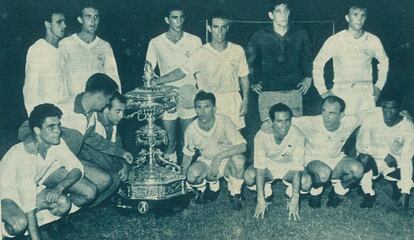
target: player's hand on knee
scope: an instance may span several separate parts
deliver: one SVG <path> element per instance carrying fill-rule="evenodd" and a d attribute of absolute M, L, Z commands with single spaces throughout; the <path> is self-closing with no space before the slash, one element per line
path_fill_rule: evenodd
<path fill-rule="evenodd" d="M 60 189 L 56 188 L 55 188 L 51 190 L 47 193 L 46 198 L 46 200 L 49 204 L 54 203 L 56 203 L 60 196 L 61 196 L 62 192 Z"/>
<path fill-rule="evenodd" d="M 264 199 L 262 200 L 258 200 L 254 215 L 254 218 L 262 218 L 263 220 L 266 210 L 268 209 L 268 205 Z"/>
<path fill-rule="evenodd" d="M 291 200 L 290 198 L 288 209 L 289 221 L 293 220 L 294 221 L 300 221 L 299 212 L 299 200 L 294 198 L 292 198 Z"/>
<path fill-rule="evenodd" d="M 384 159 L 385 163 L 386 161 L 387 166 L 391 168 L 393 167 L 397 167 L 397 162 L 396 160 L 392 155 L 388 154 Z"/>

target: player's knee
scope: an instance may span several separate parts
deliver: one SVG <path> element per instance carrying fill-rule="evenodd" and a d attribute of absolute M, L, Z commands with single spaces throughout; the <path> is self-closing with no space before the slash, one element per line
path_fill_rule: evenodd
<path fill-rule="evenodd" d="M 331 176 L 331 170 L 326 168 L 325 168 L 318 173 L 319 177 L 321 183 L 325 183 L 328 182 Z"/>
<path fill-rule="evenodd" d="M 373 166 L 374 163 L 375 165 L 375 161 L 374 159 L 371 155 L 365 154 L 359 154 L 358 158 L 357 159 L 363 166 L 364 173 L 365 173 L 371 170 Z"/>
<path fill-rule="evenodd" d="M 313 172 L 314 176 L 315 177 L 311 179 L 313 183 L 318 185 L 323 184 L 329 181 L 331 177 L 332 170 L 329 167 L 324 165 L 319 165 L 315 172 Z"/>
<path fill-rule="evenodd" d="M 312 179 L 310 175 L 306 173 L 303 173 L 301 179 L 301 190 L 307 192 L 309 191 L 312 185 Z"/>
<path fill-rule="evenodd" d="M 237 171 L 243 171 L 245 166 L 246 159 L 242 154 L 238 154 L 233 156 L 232 156 L 231 160 L 234 166 Z"/>
<path fill-rule="evenodd" d="M 68 213 L 71 207 L 71 202 L 68 197 L 67 197 L 63 195 L 59 197 L 56 203 L 57 203 L 57 206 L 58 207 L 54 208 L 52 213 L 57 216 L 63 216 Z"/>
<path fill-rule="evenodd" d="M 88 184 L 87 187 L 86 186 L 83 193 L 83 197 L 86 199 L 87 203 L 88 203 L 92 202 L 95 198 L 98 192 L 97 188 L 95 184 L 91 183 L 92 184 Z"/>
<path fill-rule="evenodd" d="M 187 181 L 192 184 L 196 184 L 198 183 L 201 176 L 202 176 L 203 172 L 202 168 L 197 164 L 193 164 L 188 168 L 187 175 Z"/>
<path fill-rule="evenodd" d="M 364 168 L 362 164 L 359 162 L 355 161 L 350 164 L 349 163 L 349 168 L 351 172 L 351 173 L 355 179 L 361 179 L 363 177 L 364 173 Z"/>
<path fill-rule="evenodd" d="M 101 171 L 100 174 L 99 181 L 100 182 L 96 183 L 99 187 L 100 185 L 103 192 L 104 191 L 110 187 L 113 183 L 113 179 L 111 175 L 111 174 L 108 173 L 104 171 Z"/>
<path fill-rule="evenodd" d="M 244 173 L 244 181 L 247 186 L 253 186 L 255 184 L 256 180 L 256 172 L 253 166 L 251 166 L 247 168 Z"/>
<path fill-rule="evenodd" d="M 9 226 L 11 229 L 11 234 L 16 235 L 18 235 L 22 233 L 26 230 L 28 225 L 28 221 L 24 214 L 20 216 L 12 216 L 8 222 Z"/>

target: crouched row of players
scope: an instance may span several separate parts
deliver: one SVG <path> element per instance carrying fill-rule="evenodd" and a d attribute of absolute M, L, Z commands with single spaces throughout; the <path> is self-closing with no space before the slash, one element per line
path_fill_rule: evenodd
<path fill-rule="evenodd" d="M 289 219 L 299 220 L 299 195 L 309 193 L 309 206 L 313 208 L 321 208 L 321 198 L 324 188 L 330 180 L 332 188 L 328 196 L 327 207 L 336 207 L 342 202 L 351 184 L 360 183 L 364 196 L 360 208 L 371 208 L 375 200 L 375 193 L 372 180 L 382 174 L 384 178 L 392 182 L 394 187 L 394 196 L 399 205 L 407 208 L 412 184 L 412 159 L 414 152 L 414 127 L 409 117 L 403 117 L 401 113 L 401 102 L 399 96 L 390 91 L 383 94 L 380 108 L 374 110 L 368 114 L 359 118 L 352 116 L 344 116 L 345 102 L 337 96 L 326 97 L 321 104 L 322 114 L 315 116 L 293 117 L 292 110 L 284 104 L 278 103 L 269 109 L 269 120 L 263 123 L 254 140 L 254 164 L 245 169 L 246 158 L 243 154 L 246 149 L 246 142 L 229 118 L 216 113 L 215 98 L 212 93 L 200 92 L 195 97 L 195 108 L 198 118 L 191 123 L 185 133 L 185 145 L 183 151 L 184 156 L 182 165 L 189 184 L 196 189 L 195 202 L 204 203 L 208 200 L 215 200 L 219 192 L 219 177 L 227 179 L 232 207 L 237 210 L 242 207 L 241 189 L 244 182 L 249 189 L 257 191 L 257 204 L 254 216 L 263 218 L 273 195 L 271 182 L 281 179 L 287 188 Z M 344 151 L 344 145 L 356 132 L 357 138 L 356 143 L 347 155 Z M 197 160 L 192 163 L 192 159 L 197 152 Z M 351 154 L 355 148 L 358 154 Z"/>
<path fill-rule="evenodd" d="M 224 177 L 228 182 L 232 207 L 237 211 L 242 205 L 241 189 L 244 182 L 250 190 L 257 190 L 257 204 L 254 216 L 263 218 L 272 196 L 272 181 L 281 179 L 286 186 L 286 193 L 289 198 L 288 205 L 289 218 L 299 221 L 299 195 L 309 193 L 309 205 L 313 208 L 320 207 L 323 188 L 330 180 L 334 188 L 329 193 L 327 205 L 333 207 L 338 206 L 352 183 L 360 182 L 364 197 L 360 207 L 372 207 L 375 197 L 372 180 L 382 174 L 388 180 L 395 182 L 396 198 L 401 206 L 407 207 L 412 183 L 412 161 L 414 146 L 414 128 L 411 121 L 401 116 L 401 103 L 397 95 L 384 93 L 380 110 L 373 111 L 365 116 L 363 122 L 352 116 L 344 116 L 345 104 L 343 100 L 335 96 L 326 97 L 322 103 L 322 114 L 317 116 L 309 116 L 294 118 L 290 108 L 280 102 L 269 109 L 269 120 L 264 123 L 254 139 L 254 164 L 245 169 L 246 142 L 232 121 L 223 115 L 217 114 L 215 96 L 211 93 L 201 91 L 196 96 L 194 101 L 197 117 L 186 130 L 183 153 L 182 169 L 186 175 L 188 183 L 196 190 L 195 201 L 200 204 L 217 198 L 219 191 L 219 178 Z M 25 143 L 18 144 L 9 150 L 1 161 L 2 219 L 6 233 L 13 235 L 23 232 L 27 229 L 32 238 L 36 239 L 39 235 L 37 227 L 37 213 L 45 209 L 55 216 L 62 216 L 68 213 L 70 209 L 89 205 L 102 197 L 111 183 L 111 178 L 104 179 L 106 175 L 92 164 L 79 161 L 69 143 L 75 139 L 66 130 L 62 136 L 61 120 L 63 112 L 53 104 L 42 104 L 34 108 L 29 118 L 29 126 L 35 137 L 38 153 L 34 154 L 28 153 Z M 110 101 L 112 105 L 121 94 L 105 94 L 105 98 L 93 96 L 102 93 L 93 91 L 87 88 L 74 103 L 87 98 L 103 103 Z M 359 155 L 356 159 L 342 151 L 346 141 L 360 125 L 356 146 Z M 90 108 L 91 112 L 102 108 L 106 104 L 93 104 L 96 108 Z M 62 121 L 65 125 L 71 122 Z M 67 115 L 73 115 L 67 110 Z"/>

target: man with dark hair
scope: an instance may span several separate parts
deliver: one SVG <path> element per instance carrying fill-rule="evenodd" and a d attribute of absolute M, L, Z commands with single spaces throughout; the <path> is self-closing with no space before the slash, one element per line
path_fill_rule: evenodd
<path fill-rule="evenodd" d="M 61 60 L 65 67 L 63 74 L 64 82 L 67 86 L 67 89 L 71 96 L 73 96 L 83 91 L 86 83 L 90 76 L 96 73 L 103 73 L 109 76 L 115 81 L 118 86 L 118 89 L 121 90 L 121 84 L 119 78 L 116 61 L 110 44 L 97 36 L 97 32 L 100 20 L 100 12 L 98 7 L 89 1 L 81 6 L 80 16 L 77 19 L 82 26 L 81 31 L 63 39 L 59 44 L 59 48 L 61 52 Z"/>
<path fill-rule="evenodd" d="M 75 154 L 79 155 L 86 144 L 95 150 L 108 155 L 115 156 L 126 159 L 128 162 L 132 162 L 132 155 L 121 147 L 106 139 L 97 133 L 95 131 L 97 119 L 97 113 L 103 110 L 108 104 L 112 96 L 117 89 L 117 84 L 109 76 L 100 73 L 96 73 L 89 78 L 86 84 L 85 91 L 58 104 L 64 113 L 61 120 L 63 126 L 71 129 L 64 129 L 63 136 L 71 149 Z M 112 187 L 113 181 L 110 174 L 96 165 L 88 161 L 84 161 L 80 154 L 80 158 L 85 168 L 85 175 L 97 186 L 99 194 L 92 205 L 97 205 L 109 197 L 114 193 Z M 26 145 L 30 145 L 30 138 L 24 130 L 24 125 L 20 128 L 19 138 L 25 141 Z M 37 152 L 34 150 L 28 150 L 31 152 Z"/>
<path fill-rule="evenodd" d="M 287 185 L 286 193 L 289 198 L 288 206 L 289 214 L 289 218 L 295 221 L 300 220 L 299 215 L 299 198 L 301 190 L 307 193 L 311 186 L 311 179 L 309 175 L 302 176 L 302 172 L 304 168 L 305 138 L 301 131 L 294 126 L 290 126 L 293 114 L 291 109 L 284 104 L 279 103 L 272 106 L 269 110 L 269 117 L 272 123 L 271 133 L 261 129 L 256 135 L 254 141 L 254 164 L 247 168 L 244 174 L 244 180 L 249 189 L 257 190 L 257 204 L 254 216 L 257 218 L 264 217 L 267 206 L 270 202 L 273 193 L 271 184 L 275 180 L 282 180 L 285 185 Z"/>
<path fill-rule="evenodd" d="M 78 131 L 84 136 L 79 140 L 83 143 L 79 149 L 80 158 L 85 167 L 86 176 L 90 178 L 97 186 L 100 194 L 93 205 L 97 205 L 114 194 L 116 189 L 111 174 L 90 161 L 91 158 L 83 159 L 82 153 L 85 147 L 89 147 L 100 153 L 93 157 L 98 157 L 102 154 L 122 158 L 131 163 L 133 159 L 131 154 L 123 149 L 122 146 L 118 145 L 96 132 L 96 128 L 98 120 L 97 113 L 103 111 L 105 107 L 109 104 L 112 97 L 117 89 L 117 84 L 107 75 L 100 73 L 96 73 L 90 77 L 86 83 L 85 91 L 66 101 L 60 104 L 64 113 L 62 120 L 62 125 L 66 127 L 74 129 Z M 88 173 L 89 168 L 92 170 Z"/>
<path fill-rule="evenodd" d="M 250 74 L 252 80 L 251 89 L 259 94 L 258 105 L 261 121 L 267 120 L 269 108 L 276 102 L 284 103 L 292 109 L 294 116 L 302 116 L 302 95 L 306 94 L 312 82 L 312 56 L 310 39 L 307 33 L 303 30 L 294 25 L 289 23 L 290 10 L 288 1 L 278 1 L 271 1 L 268 13 L 269 18 L 272 20 L 272 25 L 260 30 L 253 35 L 250 40 L 246 51 Z"/>
<path fill-rule="evenodd" d="M 33 107 L 45 102 L 56 103 L 64 99 L 68 96 L 64 91 L 65 89 L 62 78 L 62 67 L 59 62 L 58 53 L 58 43 L 65 35 L 66 26 L 64 13 L 61 9 L 55 8 L 49 8 L 44 16 L 42 20 L 46 31 L 44 37 L 37 40 L 29 49 L 27 53 L 26 59 L 25 80 L 23 88 L 24 103 L 28 116 L 32 110 Z"/>
<path fill-rule="evenodd" d="M 154 69 L 158 66 L 161 77 L 180 67 L 185 63 L 193 51 L 202 45 L 200 38 L 192 34 L 183 31 L 183 27 L 185 19 L 184 11 L 182 7 L 178 5 L 169 5 L 166 9 L 164 16 L 164 20 L 168 27 L 168 31 L 156 37 L 151 39 L 149 43 L 146 57 L 146 61 L 150 63 Z M 164 128 L 167 132 L 168 138 L 168 145 L 165 153 L 169 156 L 169 160 L 173 162 L 177 162 L 176 146 L 178 141 L 184 136 L 185 129 L 189 125 L 196 115 L 193 104 L 186 105 L 184 101 L 179 101 L 177 111 L 173 113 L 169 113 L 165 112 L 163 116 L 163 124 Z M 176 87 L 182 95 L 186 94 L 184 89 L 193 89 L 192 93 L 196 91 L 195 85 L 195 81 L 192 75 L 188 75 L 177 81 L 164 84 L 166 85 Z M 178 123 L 180 124 L 179 131 L 177 131 Z"/>
<path fill-rule="evenodd" d="M 117 130 L 117 126 L 124 117 L 124 113 L 126 106 L 126 98 L 118 92 L 115 92 L 112 97 L 109 104 L 102 112 L 98 112 L 97 116 L 97 120 L 95 127 L 95 132 L 100 135 L 108 141 L 113 143 L 122 149 L 122 141 Z M 80 153 L 81 159 L 95 164 L 112 175 L 112 186 L 106 191 L 114 193 L 118 189 L 120 181 L 125 181 L 128 176 L 129 166 L 127 161 L 123 158 L 103 153 L 94 149 L 92 145 L 85 144 Z"/>
<path fill-rule="evenodd" d="M 241 208 L 241 189 L 243 182 L 243 176 L 245 160 L 243 154 L 246 150 L 246 142 L 230 119 L 224 115 L 216 114 L 215 97 L 212 93 L 201 91 L 196 95 L 195 102 L 195 107 L 198 118 L 191 123 L 187 129 L 185 135 L 185 146 L 183 150 L 184 155 L 182 165 L 183 172 L 187 177 L 188 183 L 196 189 L 195 203 L 203 203 L 207 200 L 215 200 L 219 193 L 219 178 L 224 177 L 228 182 L 228 188 L 230 192 L 230 198 L 233 209 L 238 210 Z M 192 159 L 197 151 L 201 154 L 193 164 Z M 206 183 L 209 182 L 209 190 L 206 191 Z"/>
<path fill-rule="evenodd" d="M 365 115 L 357 140 L 357 151 L 360 153 L 358 159 L 363 163 L 365 174 L 361 181 L 361 187 L 364 193 L 364 199 L 360 206 L 363 208 L 372 208 L 376 197 L 373 187 L 372 179 L 377 178 L 379 174 L 383 174 L 385 179 L 393 182 L 393 189 L 394 191 L 393 198 L 398 201 L 398 205 L 408 208 L 410 191 L 413 185 L 412 176 L 413 172 L 412 167 L 412 160 L 414 153 L 414 128 L 412 123 L 400 115 L 401 107 L 401 100 L 397 93 L 390 91 L 381 93 L 381 110 L 378 109 Z"/>
<path fill-rule="evenodd" d="M 335 95 L 341 98 L 346 102 L 347 106 L 346 114 L 353 115 L 361 115 L 375 108 L 375 102 L 381 90 L 386 83 L 389 61 L 379 38 L 371 33 L 364 31 L 363 27 L 367 16 L 367 10 L 365 6 L 355 4 L 349 7 L 345 18 L 348 23 L 348 29 L 342 31 L 328 38 L 317 55 L 313 63 L 313 77 L 315 82 L 315 86 L 322 97 L 330 95 Z M 332 58 L 334 71 L 333 88 L 328 90 L 325 85 L 324 72 L 325 64 Z M 377 65 L 378 73 L 378 78 L 375 84 L 373 84 L 372 61 L 374 58 L 380 63 Z"/>
<path fill-rule="evenodd" d="M 176 81 L 188 75 L 195 76 L 198 88 L 213 93 L 217 100 L 217 112 L 227 116 L 232 120 L 238 129 L 245 128 L 244 116 L 247 112 L 249 84 L 248 75 L 249 72 L 244 51 L 242 47 L 227 40 L 227 35 L 230 25 L 230 20 L 226 13 L 222 11 L 214 11 L 209 18 L 209 25 L 206 27 L 211 34 L 212 40 L 192 53 L 185 64 L 179 68 L 156 80 L 156 84 L 161 84 Z M 239 92 L 241 89 L 243 100 Z"/>
<path fill-rule="evenodd" d="M 337 207 L 343 200 L 343 196 L 349 191 L 348 187 L 353 183 L 360 180 L 363 175 L 363 167 L 360 162 L 346 155 L 343 151 L 343 146 L 347 140 L 359 125 L 359 123 L 355 117 L 351 116 L 345 116 L 345 103 L 341 98 L 334 96 L 327 96 L 322 103 L 322 114 L 315 116 L 306 116 L 293 119 L 292 123 L 304 134 L 306 139 L 305 162 L 306 167 L 304 172 L 302 173 L 302 177 L 306 177 L 310 176 L 312 180 L 312 188 L 310 189 L 309 204 L 312 208 L 321 208 L 321 199 L 324 185 L 331 179 L 333 188 L 328 197 L 327 207 Z M 271 125 L 267 121 L 266 126 L 261 128 L 271 130 Z"/>
<path fill-rule="evenodd" d="M 30 115 L 29 122 L 30 128 L 33 132 L 38 150 L 37 154 L 30 154 L 26 152 L 23 143 L 15 144 L 6 154 L 0 162 L 1 192 L 1 202 L 2 220 L 5 224 L 6 232 L 13 235 L 23 233 L 26 228 L 25 223 L 31 239 L 40 239 L 36 213 L 47 208 L 54 216 L 61 216 L 67 213 L 70 209 L 71 203 L 70 199 L 80 205 L 92 201 L 95 196 L 96 190 L 91 182 L 85 178 L 80 184 L 83 168 L 79 161 L 69 149 L 63 140 L 61 142 L 61 129 L 60 120 L 62 113 L 58 108 L 51 104 L 43 104 L 35 107 Z M 64 195 L 69 192 L 71 193 L 69 198 Z"/>

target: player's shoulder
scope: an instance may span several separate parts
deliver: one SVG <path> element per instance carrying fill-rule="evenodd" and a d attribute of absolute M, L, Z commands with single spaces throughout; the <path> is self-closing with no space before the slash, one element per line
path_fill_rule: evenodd
<path fill-rule="evenodd" d="M 236 125 L 233 122 L 228 116 L 222 114 L 216 113 L 216 119 L 217 125 L 225 128 L 225 130 L 228 130 L 232 128 L 235 129 L 237 129 Z"/>
<path fill-rule="evenodd" d="M 273 28 L 274 27 L 270 24 L 256 31 L 253 35 L 254 37 L 258 37 L 269 34 L 272 34 Z"/>
<path fill-rule="evenodd" d="M 289 135 L 290 135 L 295 138 L 305 138 L 305 137 L 303 133 L 299 128 L 294 125 L 291 125 L 290 129 L 289 130 Z"/>
<path fill-rule="evenodd" d="M 367 39 L 375 40 L 379 40 L 379 37 L 376 35 L 370 32 L 367 32 L 366 30 L 365 35 Z"/>
<path fill-rule="evenodd" d="M 414 138 L 414 125 L 412 121 L 408 120 L 405 118 L 399 123 L 401 127 L 401 128 L 405 130 L 408 134 L 413 136 Z"/>
<path fill-rule="evenodd" d="M 190 56 L 191 57 L 196 57 L 194 56 L 202 57 L 209 53 L 210 53 L 211 49 L 210 51 L 211 45 L 210 47 L 209 43 L 205 43 L 207 44 L 204 44 L 200 46 L 193 50 Z"/>
<path fill-rule="evenodd" d="M 45 40 L 41 38 L 37 40 L 28 48 L 27 54 L 30 55 L 32 55 L 33 54 L 36 58 L 42 55 L 43 51 L 44 51 L 46 46 L 45 44 L 47 44 Z"/>
<path fill-rule="evenodd" d="M 218 113 L 216 113 L 216 121 L 222 122 L 225 123 L 232 123 L 232 121 L 228 116 Z"/>
<path fill-rule="evenodd" d="M 300 129 L 303 127 L 307 126 L 316 127 L 318 123 L 320 123 L 322 120 L 322 115 L 312 115 L 308 116 L 292 117 L 292 125 L 299 128 Z"/>
<path fill-rule="evenodd" d="M 266 138 L 272 135 L 272 132 L 271 131 L 267 131 L 264 129 L 260 129 L 255 135 L 255 139 L 261 139 Z"/>
<path fill-rule="evenodd" d="M 12 146 L 6 153 L 3 157 L 1 161 L 6 161 L 10 160 L 14 158 L 28 155 L 29 154 L 25 152 L 23 141 Z M 33 156 L 35 156 L 34 154 Z"/>
<path fill-rule="evenodd" d="M 196 119 L 193 120 L 187 127 L 185 133 L 194 131 L 197 127 L 198 121 L 197 117 Z"/>
<path fill-rule="evenodd" d="M 111 48 L 111 46 L 109 42 L 97 36 L 96 37 L 97 44 L 107 47 Z"/>
<path fill-rule="evenodd" d="M 197 36 L 193 34 L 188 32 L 184 32 L 184 36 L 191 41 L 201 42 L 201 41 L 200 37 Z"/>
<path fill-rule="evenodd" d="M 341 31 L 334 34 L 327 38 L 326 42 L 330 42 L 340 40 L 344 40 L 342 39 L 346 38 L 347 34 L 347 29 L 346 31 L 345 29 Z"/>
<path fill-rule="evenodd" d="M 291 34 L 307 35 L 308 34 L 306 30 L 296 24 L 290 24 L 289 26 L 289 30 Z"/>
<path fill-rule="evenodd" d="M 45 46 L 46 42 L 43 38 L 41 38 L 37 40 L 29 47 L 29 50 L 33 50 L 41 48 L 44 46 Z"/>
<path fill-rule="evenodd" d="M 71 35 L 66 37 L 59 41 L 59 47 L 63 47 L 71 45 L 75 43 L 76 41 L 75 42 L 76 33 L 75 33 Z"/>
<path fill-rule="evenodd" d="M 233 52 L 239 53 L 243 53 L 244 55 L 244 50 L 242 46 L 238 44 L 231 42 L 227 43 L 229 44 L 229 49 Z"/>
<path fill-rule="evenodd" d="M 151 38 L 149 42 L 155 44 L 153 43 L 158 43 L 164 39 L 165 37 L 165 33 L 162 33 L 158 35 L 152 38 Z"/>
<path fill-rule="evenodd" d="M 354 128 L 359 125 L 360 125 L 358 118 L 354 116 L 350 115 L 348 115 L 344 116 L 341 120 L 341 122 L 345 127 Z"/>
<path fill-rule="evenodd" d="M 363 124 L 364 123 L 368 123 L 377 121 L 381 121 L 382 119 L 382 111 L 380 107 L 377 107 L 375 108 L 361 116 Z"/>

